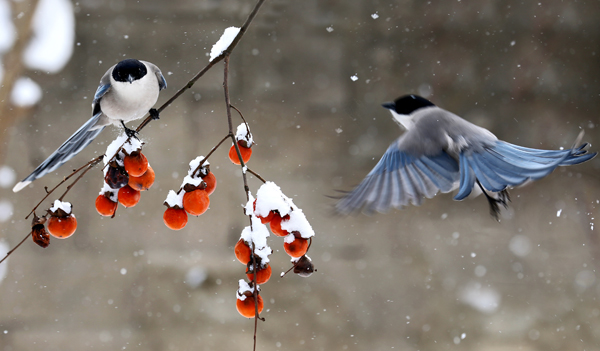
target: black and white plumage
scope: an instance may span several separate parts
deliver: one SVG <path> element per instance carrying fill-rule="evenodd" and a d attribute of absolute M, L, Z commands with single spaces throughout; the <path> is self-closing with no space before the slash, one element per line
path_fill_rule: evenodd
<path fill-rule="evenodd" d="M 91 143 L 106 126 L 112 124 L 116 125 L 142 118 L 149 112 L 157 119 L 159 114 L 152 108 L 158 98 L 159 92 L 167 86 L 166 80 L 157 66 L 149 62 L 132 59 L 126 59 L 109 68 L 101 79 L 92 103 L 92 117 L 70 137 L 29 175 L 14 186 L 13 192 L 19 191 L 35 180 L 57 169 Z"/>
<path fill-rule="evenodd" d="M 518 146 L 500 140 L 488 130 L 475 125 L 452 113 L 438 107 L 424 98 L 414 95 L 406 95 L 392 102 L 383 104 L 392 114 L 395 121 L 407 131 L 392 143 L 374 168 L 356 188 L 341 198 L 335 205 L 336 212 L 346 215 L 361 211 L 368 212 L 386 212 L 391 208 L 399 209 L 410 204 L 419 205 L 424 198 L 431 198 L 440 191 L 446 193 L 458 189 L 455 200 L 463 200 L 474 191 L 484 193 L 490 204 L 492 215 L 498 219 L 499 205 L 507 205 L 508 197 L 507 188 L 520 185 L 528 181 L 543 178 L 559 166 L 575 165 L 592 159 L 597 153 L 587 153 L 586 143 L 563 150 L 541 150 Z"/>

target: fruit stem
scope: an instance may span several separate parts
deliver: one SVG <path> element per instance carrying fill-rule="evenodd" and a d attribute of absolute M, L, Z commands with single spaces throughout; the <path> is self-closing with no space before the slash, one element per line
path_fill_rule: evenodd
<path fill-rule="evenodd" d="M 21 245 L 25 242 L 28 237 L 33 233 L 31 232 L 29 232 L 22 241 L 18 244 L 5 255 L 5 257 L 0 260 L 0 264 L 5 261 L 8 257 L 10 255 Z"/>

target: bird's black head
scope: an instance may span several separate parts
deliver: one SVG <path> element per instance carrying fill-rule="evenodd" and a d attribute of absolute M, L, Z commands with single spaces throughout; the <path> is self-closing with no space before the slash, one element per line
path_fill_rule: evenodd
<path fill-rule="evenodd" d="M 416 95 L 406 95 L 400 97 L 393 102 L 384 103 L 382 106 L 388 109 L 393 110 L 397 113 L 403 115 L 408 115 L 421 108 L 435 106 L 434 104 L 426 99 Z"/>
<path fill-rule="evenodd" d="M 117 64 L 113 70 L 112 75 L 113 79 L 118 82 L 127 82 L 131 83 L 136 80 L 140 79 L 147 74 L 147 68 L 143 63 L 138 60 L 134 59 L 125 59 Z"/>

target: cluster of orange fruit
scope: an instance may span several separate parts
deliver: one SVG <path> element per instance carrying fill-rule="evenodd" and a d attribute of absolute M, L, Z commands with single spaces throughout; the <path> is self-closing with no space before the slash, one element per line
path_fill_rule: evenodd
<path fill-rule="evenodd" d="M 121 152 L 117 154 L 116 158 L 108 163 L 105 170 L 104 185 L 95 202 L 95 206 L 98 213 L 103 216 L 114 217 L 119 202 L 125 207 L 133 207 L 139 202 L 141 195 L 141 191 L 146 191 L 153 185 L 155 178 L 155 172 L 149 164 L 147 158 L 141 151 L 141 143 L 139 148 L 130 149 L 126 148 Z"/>
<path fill-rule="evenodd" d="M 55 200 L 54 205 L 47 211 L 50 217 L 46 220 L 46 216 L 39 217 L 35 216 L 32 222 L 32 240 L 38 245 L 44 248 L 49 247 L 50 235 L 60 239 L 64 239 L 73 235 L 77 227 L 77 221 L 75 216 L 72 212 L 72 205 L 68 202 L 63 202 L 59 200 Z"/>
<path fill-rule="evenodd" d="M 166 226 L 173 230 L 179 230 L 184 228 L 188 221 L 188 214 L 198 216 L 206 212 L 209 206 L 210 202 L 209 196 L 213 193 L 216 188 L 217 182 L 216 178 L 210 170 L 209 163 L 205 162 L 200 168 L 199 164 L 205 158 L 201 156 L 191 161 L 188 174 L 184 179 L 183 184 L 178 192 L 170 191 L 164 203 L 167 207 L 163 216 L 163 220 Z"/>

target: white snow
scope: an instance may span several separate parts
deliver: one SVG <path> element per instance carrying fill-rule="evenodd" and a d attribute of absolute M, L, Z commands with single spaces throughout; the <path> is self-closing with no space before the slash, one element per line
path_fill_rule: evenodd
<path fill-rule="evenodd" d="M 170 190 L 166 199 L 165 198 L 165 203 L 170 207 L 179 206 L 179 208 L 183 208 L 183 197 L 185 193 L 186 192 L 182 190 L 178 195 L 175 191 L 171 190 Z"/>
<path fill-rule="evenodd" d="M 238 141 L 241 140 L 245 140 L 249 146 L 253 144 L 253 139 L 252 135 L 249 130 L 249 127 L 245 124 L 247 123 L 242 123 L 237 127 L 235 139 Z"/>
<path fill-rule="evenodd" d="M 208 276 L 206 269 L 200 266 L 194 266 L 189 269 L 186 273 L 185 278 L 185 283 L 190 287 L 194 289 L 200 287 L 206 280 Z"/>
<path fill-rule="evenodd" d="M 11 18 L 11 11 L 10 4 L 8 0 L 0 0 L 0 53 L 6 52 L 7 50 L 11 48 L 14 43 L 16 36 L 16 31 Z"/>
<path fill-rule="evenodd" d="M 244 301 L 247 297 L 243 294 L 247 291 L 254 293 L 254 288 L 249 285 L 244 279 L 240 279 L 238 283 L 239 288 L 236 292 L 236 298 L 242 301 Z"/>
<path fill-rule="evenodd" d="M 237 27 L 230 27 L 226 28 L 223 34 L 220 38 L 213 46 L 210 53 L 210 57 L 209 61 L 212 61 L 220 55 L 224 51 L 228 48 L 235 38 L 241 29 Z"/>
<path fill-rule="evenodd" d="M 128 142 L 127 142 L 123 145 L 123 149 L 125 153 L 130 155 L 131 154 L 136 151 L 140 151 L 142 148 L 143 142 L 142 142 L 137 138 L 130 138 Z"/>
<path fill-rule="evenodd" d="M 357 81 L 358 80 L 358 76 L 357 75 L 353 75 L 349 78 L 353 81 Z"/>
<path fill-rule="evenodd" d="M 7 199 L 4 199 L 0 200 L 0 222 L 4 222 L 8 220 L 13 216 L 14 210 L 13 204 L 8 200 Z"/>
<path fill-rule="evenodd" d="M 107 192 L 111 193 L 109 197 L 111 201 L 116 202 L 118 201 L 118 189 L 112 189 L 105 181 L 101 190 L 99 193 L 99 195 L 103 195 L 107 193 Z"/>
<path fill-rule="evenodd" d="M 181 187 L 183 187 L 187 184 L 190 184 L 195 186 L 199 186 L 202 182 L 203 181 L 201 177 L 192 177 L 189 175 L 188 175 L 184 177 Z"/>
<path fill-rule="evenodd" d="M 66 214 L 70 214 L 72 210 L 72 206 L 71 203 L 67 202 L 63 202 L 57 199 L 58 200 L 55 200 L 53 205 L 49 210 L 52 212 L 54 212 L 58 210 L 58 209 L 62 209 Z"/>
<path fill-rule="evenodd" d="M 557 212 L 556 216 L 559 217 L 560 217 L 562 210 L 563 209 L 559 209 Z"/>
<path fill-rule="evenodd" d="M 277 186 L 274 182 L 268 181 L 258 189 L 256 196 L 257 197 L 255 214 L 264 217 L 268 216 L 271 210 L 277 210 L 280 214 L 283 217 L 289 213 L 291 209 L 291 207 L 286 196 L 282 192 L 279 186 Z"/>
<path fill-rule="evenodd" d="M 372 14 L 371 13 L 371 17 L 374 19 L 380 18 L 378 17 L 380 16 L 376 13 Z"/>
<path fill-rule="evenodd" d="M 257 193 L 256 209 L 254 211 L 255 214 L 262 217 L 267 217 L 272 210 L 277 210 L 282 217 L 289 215 L 289 219 L 281 222 L 281 228 L 290 232 L 294 231 L 298 231 L 303 238 L 309 238 L 315 235 L 314 231 L 305 216 L 302 210 L 295 205 L 292 200 L 283 194 L 279 186 L 272 182 L 268 181 L 260 187 Z"/>
<path fill-rule="evenodd" d="M 200 163 L 206 157 L 202 156 L 198 156 L 189 163 L 188 175 L 192 175 L 192 174 L 198 167 Z M 211 164 L 207 161 L 203 163 L 203 167 L 208 165 Z"/>
<path fill-rule="evenodd" d="M 248 226 L 243 229 L 240 237 L 246 242 L 254 244 L 254 253 L 261 258 L 261 261 L 264 265 L 270 261 L 268 257 L 272 252 L 272 249 L 268 246 L 267 242 L 267 238 L 270 234 L 267 228 L 256 216 L 252 215 L 251 218 L 252 222 L 252 226 Z"/>
<path fill-rule="evenodd" d="M 526 236 L 522 235 L 514 235 L 509 242 L 509 250 L 515 255 L 520 257 L 524 257 L 528 255 L 531 251 L 531 247 L 532 247 L 530 239 Z"/>
<path fill-rule="evenodd" d="M 16 80 L 15 84 L 11 93 L 11 101 L 14 105 L 22 107 L 27 107 L 32 106 L 36 104 L 41 100 L 42 96 L 42 90 L 39 85 L 29 78 L 27 77 L 21 77 Z"/>
<path fill-rule="evenodd" d="M 61 70 L 66 64 L 70 58 L 73 52 L 75 33 L 75 20 L 72 2 L 68 0 L 40 0 L 33 17 L 32 29 L 33 33 L 31 41 L 24 51 L 24 62 L 27 67 L 31 69 L 36 69 L 51 73 L 55 73 Z"/>
<path fill-rule="evenodd" d="M 315 235 L 314 231 L 305 216 L 302 210 L 298 208 L 293 204 L 293 210 L 289 214 L 290 218 L 281 222 L 281 228 L 290 232 L 296 231 L 300 233 L 303 238 L 307 239 Z"/>
<path fill-rule="evenodd" d="M 123 133 L 120 135 L 108 145 L 103 160 L 105 166 L 110 160 L 117 152 L 127 139 L 127 134 Z M 123 165 L 122 160 L 117 161 L 121 166 Z M 105 167 L 105 173 L 109 167 Z"/>
<path fill-rule="evenodd" d="M 4 188 L 8 188 L 12 186 L 14 183 L 16 179 L 16 173 L 12 167 L 5 165 L 1 166 L 0 167 L 0 187 Z"/>
<path fill-rule="evenodd" d="M 482 287 L 480 283 L 470 282 L 459 292 L 459 300 L 481 312 L 486 313 L 493 313 L 498 309 L 501 299 L 501 295 L 494 289 L 490 287 Z"/>
<path fill-rule="evenodd" d="M 0 285 L 6 276 L 8 271 L 8 264 L 9 258 L 8 258 L 1 264 L 0 265 Z M 0 239 L 0 259 L 4 258 L 10 249 L 8 243 L 2 239 Z"/>

